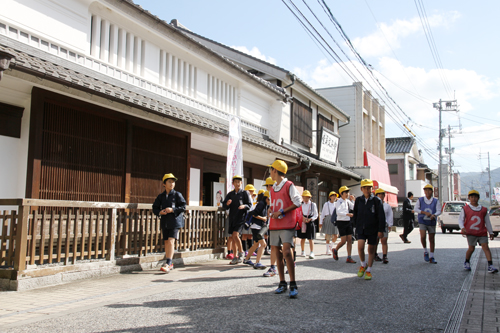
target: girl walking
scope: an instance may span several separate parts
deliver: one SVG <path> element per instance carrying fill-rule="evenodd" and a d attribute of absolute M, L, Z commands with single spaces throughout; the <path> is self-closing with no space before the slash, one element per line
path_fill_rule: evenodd
<path fill-rule="evenodd" d="M 326 246 L 326 255 L 332 255 L 332 245 L 336 242 L 338 235 L 338 229 L 335 224 L 336 220 L 335 203 L 338 197 L 336 192 L 333 191 L 329 193 L 329 201 L 326 202 L 323 207 L 320 218 L 320 222 L 321 232 L 325 234 Z"/>

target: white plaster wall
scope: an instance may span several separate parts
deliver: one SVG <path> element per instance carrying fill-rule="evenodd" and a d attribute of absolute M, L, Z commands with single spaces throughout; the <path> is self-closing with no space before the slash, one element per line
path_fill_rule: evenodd
<path fill-rule="evenodd" d="M 159 75 L 160 53 L 160 48 L 148 41 L 144 42 L 145 49 L 143 53 L 144 57 L 143 59 L 144 65 L 144 70 L 143 77 L 147 80 L 154 82 L 159 82 Z"/>
<path fill-rule="evenodd" d="M 356 157 L 357 153 L 357 140 L 361 140 L 357 135 L 356 129 L 357 125 L 356 108 L 356 86 L 352 85 L 351 86 L 335 87 L 318 89 L 318 92 L 340 108 L 351 117 L 350 125 L 343 126 L 338 129 L 338 132 L 341 137 L 339 143 L 339 160 L 342 161 L 342 165 L 347 166 L 353 166 L 358 165 Z"/>
<path fill-rule="evenodd" d="M 90 16 L 88 10 L 89 1 L 75 0 L 1 0 L 2 8 L 0 12 L 0 20 L 8 23 L 58 43 L 62 46 L 82 52 L 87 52 L 89 48 L 89 42 L 88 37 L 90 22 Z"/>
<path fill-rule="evenodd" d="M 21 138 L 13 138 L 0 135 L 0 156 L 3 156 L 0 160 L 0 198 L 25 198 L 27 166 L 27 161 L 29 134 L 30 106 L 31 96 L 31 86 L 26 83 L 8 76 L 5 74 L 0 82 L 0 102 L 17 106 L 24 108 L 21 131 Z"/>
<path fill-rule="evenodd" d="M 240 89 L 240 114 L 241 118 L 254 124 L 267 128 L 270 124 L 269 109 L 270 105 L 270 101 L 260 97 L 254 93 L 244 87 Z"/>

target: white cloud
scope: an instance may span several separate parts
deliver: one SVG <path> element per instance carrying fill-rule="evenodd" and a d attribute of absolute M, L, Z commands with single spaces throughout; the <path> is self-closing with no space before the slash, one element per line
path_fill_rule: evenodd
<path fill-rule="evenodd" d="M 232 46 L 230 47 L 239 51 L 247 54 L 259 59 L 270 63 L 276 65 L 276 59 L 271 57 L 265 56 L 267 55 L 262 54 L 258 48 L 254 46 L 251 50 L 244 46 Z"/>
<path fill-rule="evenodd" d="M 438 112 L 432 107 L 432 103 L 443 99 L 454 98 L 448 96 L 444 88 L 439 71 L 435 69 L 429 70 L 416 67 L 404 67 L 398 60 L 383 56 L 379 61 L 375 75 L 406 114 L 411 118 L 413 122 L 406 122 L 434 153 L 438 138 Z M 499 103 L 494 101 L 500 98 L 500 82 L 491 79 L 472 70 L 464 69 L 444 70 L 445 75 L 456 90 L 456 98 L 459 102 L 461 114 L 473 119 L 475 113 L 481 114 L 485 117 L 494 119 L 497 111 L 485 112 L 480 105 L 486 104 L 495 105 Z M 351 85 L 354 81 L 344 71 L 338 63 L 332 64 L 326 60 L 322 60 L 315 65 L 304 68 L 295 68 L 294 73 L 315 88 Z M 464 135 L 456 135 L 452 142 L 460 154 L 471 154 L 479 151 L 479 147 L 485 151 L 500 152 L 500 147 L 497 141 L 484 142 L 492 139 L 496 134 L 491 125 L 464 127 Z M 364 89 L 379 91 L 374 96 L 380 100 L 383 105 L 392 104 L 390 109 L 397 109 L 389 100 L 373 81 L 366 70 L 357 62 L 341 64 L 352 70 L 356 78 L 363 80 Z M 408 135 L 397 127 L 388 115 L 386 121 L 386 137 Z M 443 113 L 443 127 L 449 125 L 458 125 L 458 116 L 454 113 Z M 435 166 L 436 162 L 428 156 L 424 160 L 431 166 Z M 403 90 L 409 91 L 414 95 L 423 96 L 422 100 L 411 95 Z M 478 145 L 462 146 L 470 143 L 478 143 Z M 356 69 L 363 73 L 364 80 Z"/>
<path fill-rule="evenodd" d="M 415 17 L 410 20 L 395 20 L 392 24 L 380 23 L 376 31 L 369 35 L 364 37 L 359 37 L 352 40 L 353 44 L 357 50 L 363 57 L 378 56 L 386 55 L 391 53 L 391 48 L 394 50 L 400 47 L 402 39 L 416 33 L 423 33 L 422 23 L 419 17 Z M 436 27 L 449 27 L 451 23 L 457 20 L 461 15 L 457 12 L 451 12 L 447 14 L 438 14 L 428 17 L 428 22 L 431 28 Z"/>

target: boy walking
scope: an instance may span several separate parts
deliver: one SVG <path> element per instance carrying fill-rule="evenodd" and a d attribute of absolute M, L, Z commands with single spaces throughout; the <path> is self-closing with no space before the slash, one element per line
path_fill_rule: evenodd
<path fill-rule="evenodd" d="M 180 228 L 184 227 L 184 214 L 186 206 L 186 202 L 181 193 L 174 190 L 177 179 L 172 173 L 163 175 L 163 184 L 165 188 L 165 191 L 158 195 L 153 204 L 153 213 L 161 218 L 160 225 L 165 245 L 165 253 L 166 263 L 162 266 L 160 270 L 168 274 L 173 268 L 172 257 L 173 259 L 174 248 L 175 242 L 178 237 Z"/>
<path fill-rule="evenodd" d="M 357 237 L 358 241 L 358 253 L 361 261 L 361 265 L 358 271 L 358 277 L 364 277 L 365 280 L 372 280 L 371 270 L 375 256 L 375 252 L 379 237 L 383 238 L 386 224 L 386 220 L 382 203 L 380 199 L 372 194 L 373 182 L 369 179 L 362 179 L 361 186 L 362 196 L 356 198 L 354 205 L 353 219 L 356 226 Z M 368 242 L 368 262 L 365 261 L 365 243 Z"/>
<path fill-rule="evenodd" d="M 471 256 L 475 250 L 475 246 L 479 243 L 483 250 L 488 262 L 488 273 L 497 273 L 498 269 L 493 266 L 491 252 L 488 245 L 488 232 L 491 241 L 494 239 L 493 231 L 486 207 L 482 207 L 478 202 L 480 197 L 479 192 L 475 190 L 471 190 L 468 194 L 470 204 L 464 206 L 459 216 L 459 226 L 461 229 L 461 233 L 467 237 L 468 247 L 464 264 L 464 269 L 469 271 L 471 270 L 470 261 Z"/>
<path fill-rule="evenodd" d="M 244 254 L 241 241 L 239 236 L 244 228 L 245 218 L 247 212 L 252 206 L 252 201 L 247 191 L 245 191 L 241 188 L 242 182 L 242 177 L 237 175 L 232 178 L 234 190 L 230 191 L 226 196 L 222 206 L 225 210 L 229 209 L 229 233 L 231 236 L 233 244 L 233 248 L 238 252 L 238 256 L 235 255 L 230 264 L 234 265 L 242 262 Z"/>
<path fill-rule="evenodd" d="M 437 262 L 434 258 L 435 244 L 436 218 L 441 214 L 441 206 L 438 199 L 433 197 L 434 189 L 432 185 L 428 184 L 424 186 L 425 196 L 418 199 L 415 205 L 414 211 L 418 213 L 418 219 L 421 243 L 424 249 L 424 260 L 432 264 L 437 264 Z M 426 232 L 428 234 L 430 249 L 430 255 L 426 246 Z"/>
<path fill-rule="evenodd" d="M 285 177 L 288 167 L 284 161 L 280 160 L 275 160 L 270 166 L 270 173 L 272 180 L 276 181 L 272 188 L 271 197 L 271 205 L 269 212 L 271 215 L 269 228 L 270 232 L 271 253 L 276 254 L 278 272 L 280 279 L 279 287 L 275 291 L 276 294 L 284 293 L 287 289 L 287 283 L 285 279 L 284 260 L 285 258 L 290 278 L 290 287 L 289 298 L 296 298 L 298 294 L 297 286 L 295 278 L 295 268 L 294 261 L 291 249 L 294 245 L 295 228 L 297 223 L 295 209 L 301 206 L 301 197 L 293 183 Z"/>

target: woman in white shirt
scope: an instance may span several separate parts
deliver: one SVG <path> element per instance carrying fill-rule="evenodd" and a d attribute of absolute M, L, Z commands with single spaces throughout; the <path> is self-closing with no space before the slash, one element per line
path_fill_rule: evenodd
<path fill-rule="evenodd" d="M 314 222 L 318 217 L 318 212 L 316 204 L 310 200 L 312 196 L 308 190 L 304 190 L 302 194 L 302 198 L 303 202 L 302 204 L 303 222 L 302 229 L 297 231 L 297 237 L 301 239 L 301 244 L 302 256 L 305 256 L 305 241 L 307 238 L 309 242 L 310 252 L 309 258 L 314 259 L 314 240 L 316 232 Z"/>
<path fill-rule="evenodd" d="M 329 193 L 329 201 L 326 202 L 323 207 L 320 218 L 320 224 L 321 232 L 325 234 L 326 246 L 326 254 L 331 256 L 331 248 L 332 244 L 336 242 L 337 238 L 338 230 L 335 224 L 336 223 L 335 206 L 335 202 L 339 195 L 333 191 Z M 332 240 L 332 243 L 329 241 Z"/>

